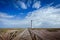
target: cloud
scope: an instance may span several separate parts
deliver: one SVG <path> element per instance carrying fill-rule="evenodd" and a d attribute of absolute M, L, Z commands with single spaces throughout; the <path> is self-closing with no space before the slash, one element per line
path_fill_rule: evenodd
<path fill-rule="evenodd" d="M 40 2 L 41 1 L 36 1 L 33 5 L 32 7 L 37 9 L 41 7 Z"/>
<path fill-rule="evenodd" d="M 0 12 L 0 28 L 26 28 L 31 27 L 31 20 L 33 20 L 33 24 L 32 22 L 33 28 L 60 28 L 60 8 L 52 7 L 51 6 L 49 7 L 50 6 L 46 7 L 47 6 L 43 7 L 28 13 L 26 17 L 23 19 L 19 19 L 20 17 L 19 15 L 17 20 L 17 16 L 11 15 L 6 14 L 8 13 L 4 13 Z"/>
<path fill-rule="evenodd" d="M 0 18 L 14 18 L 14 16 L 10 15 L 9 15 L 5 13 L 0 12 Z"/>
<path fill-rule="evenodd" d="M 0 27 L 4 28 L 24 28 L 28 27 L 26 28 L 31 27 L 29 25 L 31 24 L 27 22 L 30 22 L 26 20 L 20 20 L 14 19 L 16 20 L 10 19 L 0 19 L 0 23 L 4 25 L 0 25 Z M 3 26 L 4 27 L 2 27 L 2 26 Z"/>
<path fill-rule="evenodd" d="M 17 4 L 19 4 L 15 6 L 18 7 L 18 6 L 21 7 L 23 9 L 27 9 L 27 5 L 23 2 L 21 1 L 17 1 Z"/>
<path fill-rule="evenodd" d="M 27 1 L 27 6 L 30 7 L 32 3 L 32 1 L 30 0 Z"/>
<path fill-rule="evenodd" d="M 27 22 L 30 22 L 24 19 L 22 20 L 21 21 L 20 16 L 18 17 L 14 15 L 9 15 L 6 13 L 2 13 L 1 11 L 0 16 L 0 28 L 24 28 L 29 27 L 30 23 Z"/>
<path fill-rule="evenodd" d="M 25 17 L 29 20 L 33 20 L 33 27 L 40 28 L 60 28 L 60 15 L 59 17 L 60 13 L 60 8 L 50 7 L 46 7 L 48 8 L 43 8 L 38 10 L 32 11 L 34 12 L 29 12 L 28 16 Z"/>

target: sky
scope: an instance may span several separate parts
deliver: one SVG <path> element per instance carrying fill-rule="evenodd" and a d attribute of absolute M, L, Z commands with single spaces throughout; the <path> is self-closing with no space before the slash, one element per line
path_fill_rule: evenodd
<path fill-rule="evenodd" d="M 32 28 L 60 28 L 60 0 L 0 0 L 0 28 L 31 28 L 31 19 L 32 21 Z"/>

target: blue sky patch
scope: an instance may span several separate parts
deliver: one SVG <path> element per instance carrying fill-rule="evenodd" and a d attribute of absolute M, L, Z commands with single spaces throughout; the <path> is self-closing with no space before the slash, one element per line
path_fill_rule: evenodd
<path fill-rule="evenodd" d="M 59 17 L 60 13 L 60 0 L 0 0 L 0 28 L 26 28 L 30 27 L 30 21 L 33 20 L 34 20 L 33 23 L 33 28 L 56 28 L 60 28 L 60 15 Z M 57 20 L 56 21 L 56 19 L 57 19 Z M 1 24 L 2 24 L 2 25 L 1 26 Z M 47 26 L 47 24 L 48 24 L 48 25 Z M 44 26 L 45 26 L 46 27 L 44 27 Z"/>

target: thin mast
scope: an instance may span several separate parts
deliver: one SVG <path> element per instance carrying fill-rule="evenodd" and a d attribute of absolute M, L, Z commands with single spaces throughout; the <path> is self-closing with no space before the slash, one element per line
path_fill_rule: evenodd
<path fill-rule="evenodd" d="M 31 29 L 32 27 L 32 19 L 31 21 Z"/>

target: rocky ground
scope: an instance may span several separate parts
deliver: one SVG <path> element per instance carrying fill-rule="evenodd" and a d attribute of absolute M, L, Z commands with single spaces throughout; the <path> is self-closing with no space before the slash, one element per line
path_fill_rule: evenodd
<path fill-rule="evenodd" d="M 18 30 L 7 30 L 6 32 L 2 32 L 2 34 L 0 30 L 0 40 L 60 40 L 60 30 L 53 30 L 41 29 L 39 30 L 35 29 L 31 30 L 33 29 L 26 29 L 22 31 Z"/>

